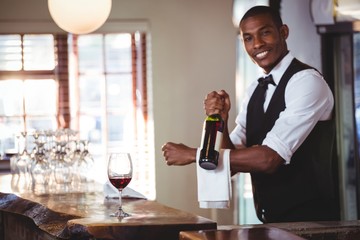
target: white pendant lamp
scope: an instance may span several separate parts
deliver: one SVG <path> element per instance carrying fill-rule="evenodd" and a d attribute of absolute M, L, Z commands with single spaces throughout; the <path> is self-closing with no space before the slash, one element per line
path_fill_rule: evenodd
<path fill-rule="evenodd" d="M 51 16 L 57 25 L 62 29 L 68 32 L 75 34 L 84 34 L 89 33 L 94 31 L 100 27 L 104 24 L 109 15 L 111 10 L 112 0 L 48 0 L 48 6 Z"/>
<path fill-rule="evenodd" d="M 248 10 L 252 7 L 258 5 L 264 5 L 269 6 L 269 0 L 233 0 L 233 18 L 232 18 L 234 26 L 237 28 L 239 28 L 239 24 L 242 17 L 245 13 Z"/>

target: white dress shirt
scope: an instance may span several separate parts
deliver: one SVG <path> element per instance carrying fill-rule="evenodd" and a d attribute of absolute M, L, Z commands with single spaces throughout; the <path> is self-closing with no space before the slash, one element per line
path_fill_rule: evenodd
<path fill-rule="evenodd" d="M 266 145 L 277 152 L 288 164 L 293 154 L 305 140 L 318 121 L 331 119 L 334 102 L 332 93 L 328 85 L 320 73 L 313 69 L 308 69 L 296 73 L 292 76 L 287 85 L 285 91 L 285 109 L 279 116 L 270 132 L 267 133 L 262 145 Z M 234 145 L 238 148 L 246 145 L 246 124 L 247 106 L 250 98 L 258 83 L 256 79 L 248 88 L 244 99 L 242 103 L 240 112 L 236 119 L 236 128 L 231 132 L 230 137 Z M 269 74 L 272 74 L 275 83 L 278 85 L 281 78 L 293 59 L 294 58 L 289 52 L 282 60 Z M 269 84 L 264 105 L 264 110 L 266 110 L 272 96 L 277 86 Z"/>

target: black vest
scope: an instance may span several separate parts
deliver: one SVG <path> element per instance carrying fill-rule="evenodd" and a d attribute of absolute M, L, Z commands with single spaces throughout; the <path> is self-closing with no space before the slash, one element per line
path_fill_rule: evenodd
<path fill-rule="evenodd" d="M 275 221 L 280 216 L 284 215 L 292 209 L 307 202 L 322 199 L 326 201 L 331 201 L 336 198 L 334 178 L 333 174 L 335 161 L 333 161 L 335 155 L 333 151 L 335 140 L 335 127 L 333 119 L 328 121 L 319 121 L 304 142 L 292 156 L 291 163 L 287 165 L 282 165 L 274 174 L 256 173 L 251 173 L 254 201 L 259 219 L 262 220 L 262 216 L 270 216 Z M 287 83 L 294 74 L 300 71 L 311 68 L 311 67 L 294 59 L 282 77 L 271 99 L 260 127 L 256 119 L 252 119 L 252 100 L 250 97 L 248 108 L 246 128 L 247 147 L 254 145 L 260 145 L 268 132 L 272 129 L 281 112 L 285 110 L 286 106 L 285 99 L 285 91 Z"/>

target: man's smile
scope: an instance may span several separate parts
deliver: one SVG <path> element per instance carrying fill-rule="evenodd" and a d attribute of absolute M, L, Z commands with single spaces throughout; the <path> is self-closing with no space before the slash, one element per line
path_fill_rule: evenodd
<path fill-rule="evenodd" d="M 260 60 L 264 59 L 267 55 L 268 55 L 269 51 L 265 51 L 255 54 L 255 57 Z"/>

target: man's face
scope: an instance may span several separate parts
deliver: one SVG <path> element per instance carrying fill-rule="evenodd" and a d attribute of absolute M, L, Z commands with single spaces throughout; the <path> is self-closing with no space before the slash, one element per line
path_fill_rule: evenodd
<path fill-rule="evenodd" d="M 265 73 L 269 73 L 276 65 L 288 52 L 287 47 L 286 40 L 288 36 L 288 29 L 286 25 L 281 26 L 280 28 L 276 26 L 272 19 L 270 15 L 266 14 L 262 14 L 244 19 L 240 24 L 240 31 L 241 37 L 243 41 L 244 47 L 246 51 L 252 60 L 254 62 L 263 69 Z"/>

